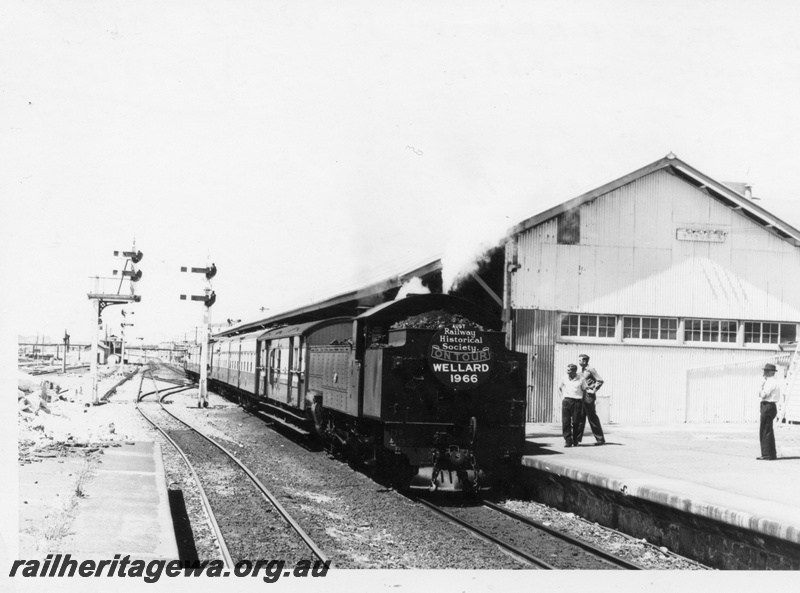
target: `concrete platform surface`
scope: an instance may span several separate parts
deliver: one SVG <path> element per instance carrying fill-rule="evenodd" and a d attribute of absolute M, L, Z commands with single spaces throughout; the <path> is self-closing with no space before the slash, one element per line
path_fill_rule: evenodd
<path fill-rule="evenodd" d="M 42 512 L 51 512 L 53 507 L 52 494 L 58 489 L 60 497 L 73 496 L 73 501 L 69 504 L 71 517 L 66 522 L 66 533 L 46 546 L 48 552 L 68 552 L 73 558 L 110 559 L 116 554 L 130 555 L 132 559 L 179 559 L 178 551 L 169 504 L 160 445 L 152 442 L 137 442 L 103 449 L 103 453 L 81 485 L 82 496 L 74 497 L 74 479 L 79 473 L 78 462 L 75 458 L 49 459 L 44 463 L 20 467 L 21 535 L 21 549 L 25 548 L 25 538 L 31 537 L 22 526 L 33 525 Z"/>
<path fill-rule="evenodd" d="M 800 425 L 775 425 L 778 461 L 756 460 L 760 453 L 757 424 L 686 424 L 663 426 L 632 426 L 611 424 L 604 427 L 607 445 L 597 446 L 587 424 L 582 446 L 566 449 L 559 424 L 528 424 L 526 450 L 523 465 L 570 479 L 660 504 L 693 514 L 795 543 L 800 541 Z"/>

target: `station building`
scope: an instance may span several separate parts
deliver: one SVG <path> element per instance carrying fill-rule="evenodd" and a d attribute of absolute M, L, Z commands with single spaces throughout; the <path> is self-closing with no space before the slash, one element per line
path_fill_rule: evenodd
<path fill-rule="evenodd" d="M 568 363 L 577 363 L 579 354 L 586 354 L 606 382 L 598 396 L 598 412 L 605 423 L 753 422 L 758 420 L 758 393 L 764 363 L 773 362 L 785 371 L 795 350 L 800 320 L 800 231 L 759 205 L 744 183 L 717 182 L 671 154 L 632 173 L 520 222 L 451 293 L 477 303 L 504 318 L 509 348 L 528 353 L 528 422 L 560 422 L 561 402 L 556 386 Z M 372 306 L 397 298 L 414 278 L 432 292 L 443 292 L 442 260 L 433 260 L 391 277 L 309 305 L 227 329 L 216 335 L 229 336 L 272 327 L 280 323 L 303 323 L 336 315 L 355 315 Z M 787 407 L 787 419 L 800 423 L 800 378 Z"/>
<path fill-rule="evenodd" d="M 761 369 L 766 361 L 786 367 L 795 348 L 800 320 L 800 232 L 753 201 L 748 186 L 716 181 L 671 154 L 632 173 L 524 221 L 512 229 L 506 243 L 504 302 L 512 348 L 529 353 L 528 421 L 559 422 L 561 406 L 556 384 L 583 352 L 607 382 L 597 395 L 601 420 L 624 423 L 741 422 L 757 420 Z M 800 395 L 792 395 L 790 415 L 800 422 Z"/>

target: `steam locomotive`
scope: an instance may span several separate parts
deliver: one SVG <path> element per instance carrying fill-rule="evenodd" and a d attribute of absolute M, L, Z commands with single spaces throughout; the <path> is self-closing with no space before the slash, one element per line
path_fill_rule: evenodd
<path fill-rule="evenodd" d="M 508 350 L 499 320 L 466 300 L 443 294 L 412 295 L 377 306 L 355 317 L 337 317 L 293 325 L 284 325 L 246 334 L 215 339 L 210 345 L 210 389 L 235 398 L 246 408 L 322 441 L 330 450 L 359 465 L 394 476 L 398 485 L 412 490 L 478 492 L 510 479 L 520 465 L 525 433 L 526 355 Z M 199 346 L 187 358 L 186 371 L 195 378 L 199 373 Z"/>

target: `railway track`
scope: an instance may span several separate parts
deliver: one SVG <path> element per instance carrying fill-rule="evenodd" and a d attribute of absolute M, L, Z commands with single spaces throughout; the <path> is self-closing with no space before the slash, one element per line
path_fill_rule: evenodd
<path fill-rule="evenodd" d="M 507 553 L 528 564 L 541 569 L 573 569 L 577 568 L 598 570 L 619 569 L 641 569 L 641 567 L 571 537 L 548 528 L 527 518 L 490 503 L 485 503 L 479 507 L 461 506 L 447 509 L 424 500 L 418 501 L 454 523 L 475 533 L 478 537 L 492 542 Z M 159 380 L 170 379 L 157 372 Z"/>
<path fill-rule="evenodd" d="M 604 570 L 616 569 L 637 570 L 641 567 L 589 544 L 517 514 L 491 502 L 485 502 L 467 505 L 440 505 L 424 499 L 415 500 L 446 520 L 459 525 L 474 535 L 494 543 L 508 553 L 537 568 L 546 570 L 573 569 Z"/>
<path fill-rule="evenodd" d="M 137 401 L 137 410 L 151 424 L 162 433 L 181 455 L 196 483 L 224 561 L 231 570 L 237 562 L 274 558 L 285 558 L 288 565 L 301 561 L 330 562 L 327 556 L 256 476 L 227 449 L 168 410 L 169 396 L 191 388 L 193 384 L 185 380 L 181 384 L 145 393 L 140 391 Z M 155 399 L 142 401 L 144 397 L 158 392 Z M 153 377 L 153 381 L 163 381 L 166 377 Z"/>

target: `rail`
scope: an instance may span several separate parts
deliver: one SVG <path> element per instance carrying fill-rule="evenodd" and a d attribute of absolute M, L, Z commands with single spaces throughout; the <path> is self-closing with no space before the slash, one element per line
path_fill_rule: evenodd
<path fill-rule="evenodd" d="M 184 452 L 178 444 L 159 426 L 149 417 L 145 414 L 139 406 L 140 399 L 137 399 L 136 406 L 137 411 L 157 430 L 167 439 L 181 457 L 186 465 L 197 487 L 200 498 L 207 515 L 225 563 L 228 569 L 233 569 L 234 565 L 233 561 L 211 505 L 199 478 L 195 471 L 193 466 Z M 162 398 L 175 393 L 186 390 L 193 386 L 188 386 L 172 388 L 162 393 Z"/>
<path fill-rule="evenodd" d="M 159 402 L 163 411 L 220 450 L 244 472 L 264 497 L 279 513 L 298 535 L 317 558 L 324 563 L 329 563 L 329 558 L 312 539 L 262 482 L 239 459 L 223 446 L 198 429 L 168 410 L 163 404 L 163 400 L 168 396 L 192 387 L 192 385 L 169 389 L 161 392 Z M 218 531 L 218 525 L 213 528 L 222 542 L 222 533 Z M 214 516 L 209 503 L 206 507 L 210 517 Z M 178 445 L 167 436 L 171 443 L 180 451 Z M 185 462 L 189 464 L 188 458 L 181 452 Z M 208 499 L 204 498 L 204 507 Z M 193 468 L 191 473 L 196 477 Z M 195 481 L 199 484 L 197 477 Z M 163 430 L 159 429 L 166 436 Z"/>
<path fill-rule="evenodd" d="M 488 501 L 484 501 L 483 505 L 524 523 L 578 547 L 579 547 L 590 553 L 624 569 L 631 570 L 642 570 L 642 567 L 601 549 L 586 542 L 573 537 L 567 534 L 551 528 L 531 519 L 501 506 Z"/>
<path fill-rule="evenodd" d="M 555 570 L 556 567 L 535 556 L 534 556 L 471 524 L 446 511 L 440 507 L 426 500 L 417 498 L 416 501 L 447 520 L 456 524 L 462 527 L 484 539 L 497 545 L 502 549 L 512 554 L 537 567 L 549 570 Z"/>

